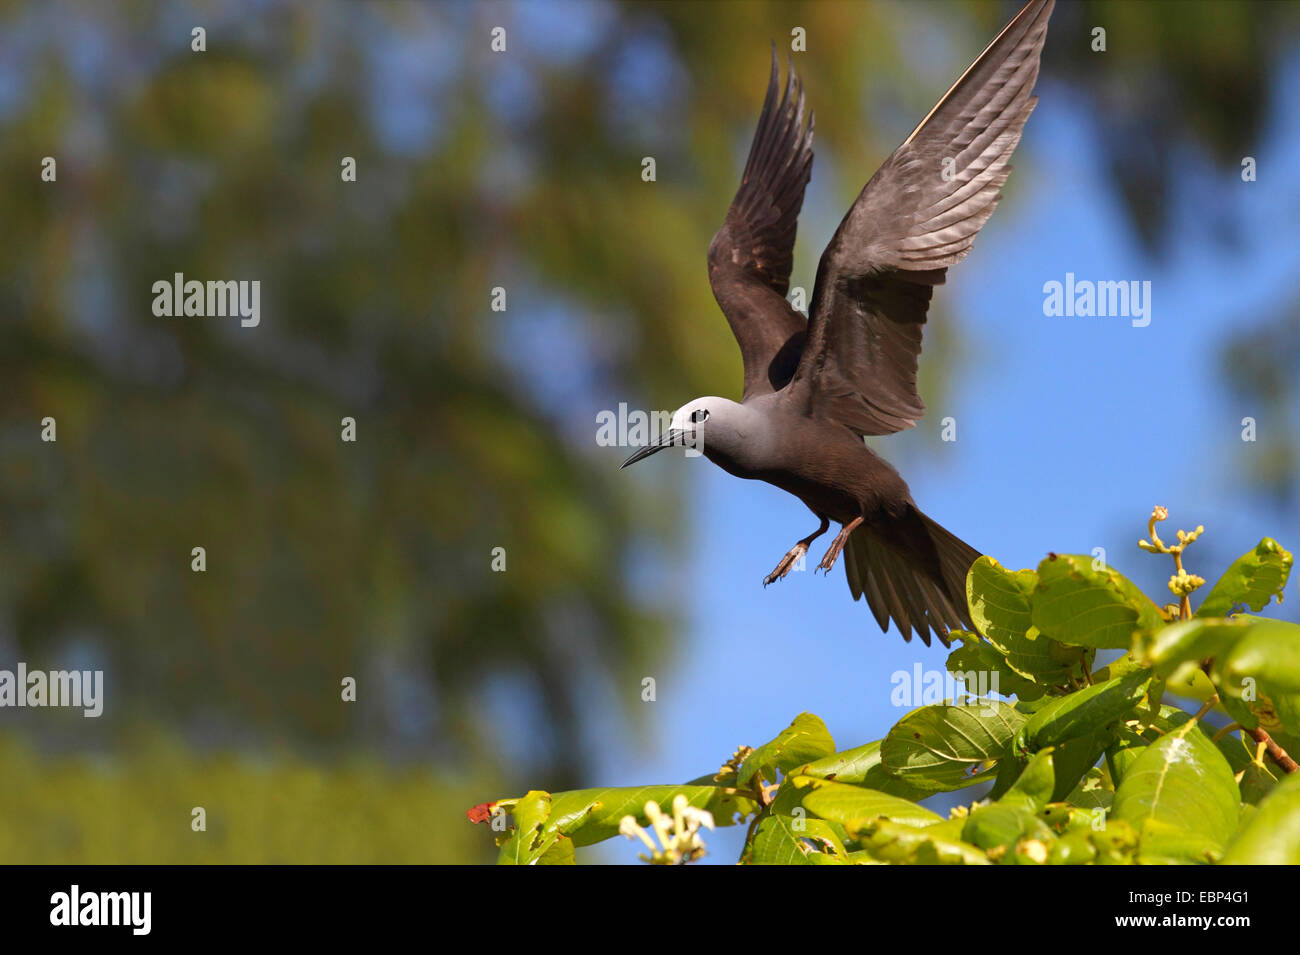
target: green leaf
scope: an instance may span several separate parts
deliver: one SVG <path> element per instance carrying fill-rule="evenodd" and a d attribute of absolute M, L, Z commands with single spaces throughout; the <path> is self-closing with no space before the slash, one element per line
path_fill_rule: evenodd
<path fill-rule="evenodd" d="M 1153 714 L 1145 708 L 1142 713 L 1143 732 L 1152 743 L 1163 735 L 1179 729 L 1199 734 L 1208 742 L 1212 737 L 1207 726 L 1195 720 L 1191 714 L 1174 705 L 1162 704 L 1158 714 Z"/>
<path fill-rule="evenodd" d="M 1122 783 L 1128 772 L 1150 743 L 1148 739 L 1130 729 L 1125 728 L 1119 730 L 1113 743 L 1108 746 L 1106 752 L 1107 762 L 1112 780 L 1116 786 Z"/>
<path fill-rule="evenodd" d="M 503 844 L 498 855 L 498 864 L 515 865 L 532 864 L 548 849 L 558 836 L 543 837 L 542 829 L 550 815 L 551 799 L 550 794 L 543 791 L 531 791 L 514 801 L 510 808 L 515 828 Z"/>
<path fill-rule="evenodd" d="M 1016 805 L 1037 813 L 1051 799 L 1055 784 L 1055 771 L 1053 754 L 1050 748 L 1035 755 L 1016 781 L 999 801 L 1005 805 Z"/>
<path fill-rule="evenodd" d="M 1248 625 L 1244 634 L 1222 659 L 1215 660 L 1212 677 L 1221 694 L 1222 704 L 1234 719 L 1248 727 L 1260 726 L 1272 733 L 1300 734 L 1300 628 L 1291 623 L 1248 617 Z"/>
<path fill-rule="evenodd" d="M 784 772 L 835 753 L 834 741 L 822 720 L 811 713 L 801 713 L 776 738 L 752 751 L 742 762 L 737 775 L 739 786 L 747 786 L 757 774 L 769 782 L 776 781 L 776 771 Z"/>
<path fill-rule="evenodd" d="M 931 794 L 932 790 L 919 788 L 889 774 L 883 766 L 880 753 L 882 741 L 876 741 L 822 758 L 799 769 L 802 775 L 862 786 L 911 800 L 919 799 Z"/>
<path fill-rule="evenodd" d="M 1045 834 L 1046 827 L 1037 815 L 1050 799 L 1055 783 L 1055 772 L 1051 750 L 1046 750 L 1034 756 L 1017 780 L 997 802 L 974 809 L 970 814 L 962 830 L 962 840 L 987 850 L 999 846 L 1011 846 L 1024 836 Z"/>
<path fill-rule="evenodd" d="M 1253 677 L 1276 692 L 1287 694 L 1300 694 L 1300 627 L 1287 621 L 1253 621 L 1244 634 L 1229 651 L 1221 667 L 1222 678 L 1239 686 L 1245 677 Z"/>
<path fill-rule="evenodd" d="M 1139 641 L 1135 653 L 1145 663 L 1154 668 L 1157 675 L 1164 679 L 1171 678 L 1183 664 L 1199 665 L 1203 660 L 1219 656 L 1233 646 L 1247 632 L 1248 622 L 1236 620 L 1194 619 L 1170 624 L 1143 636 Z"/>
<path fill-rule="evenodd" d="M 1039 564 L 1037 583 L 1031 600 L 1033 624 L 1044 634 L 1064 643 L 1085 647 L 1129 649 L 1135 631 L 1157 629 L 1164 621 L 1159 609 L 1128 580 L 1109 567 L 1093 568 L 1094 559 L 1088 556 L 1053 554 Z"/>
<path fill-rule="evenodd" d="M 1196 720 L 1190 720 L 1152 743 L 1132 765 L 1117 789 L 1114 802 L 1114 814 L 1117 820 L 1127 821 L 1144 833 L 1146 823 L 1153 821 L 1159 825 L 1151 830 L 1159 852 L 1170 852 L 1180 848 L 1168 829 L 1175 829 L 1201 838 L 1183 843 L 1182 848 L 1196 853 L 1184 861 L 1207 861 L 1199 854 L 1206 845 L 1218 851 L 1226 844 L 1236 828 L 1240 803 L 1240 794 L 1231 768 L 1219 749 L 1200 731 Z"/>
<path fill-rule="evenodd" d="M 910 713 L 892 728 L 880 747 L 883 764 L 889 773 L 918 787 L 933 791 L 947 791 L 962 788 L 989 777 L 992 771 L 981 769 L 981 764 L 996 760 L 1006 753 L 1013 738 L 1026 718 L 1009 704 L 990 700 L 960 706 L 944 704 L 923 707 Z"/>
<path fill-rule="evenodd" d="M 1142 864 L 1164 864 L 1211 863 L 1219 859 L 1222 853 L 1222 844 L 1207 835 L 1163 822 L 1157 819 L 1148 819 L 1142 826 L 1137 860 Z"/>
<path fill-rule="evenodd" d="M 1235 606 L 1245 604 L 1258 613 L 1274 597 L 1281 601 L 1293 561 L 1292 555 L 1271 538 L 1264 538 L 1255 549 L 1234 562 L 1211 590 L 1196 612 L 1196 617 L 1224 617 Z"/>
<path fill-rule="evenodd" d="M 1244 733 L 1234 732 L 1218 740 L 1216 744 L 1224 755 L 1237 778 L 1243 803 L 1257 805 L 1287 774 L 1267 757 L 1262 764 L 1255 762 L 1256 744 Z"/>
<path fill-rule="evenodd" d="M 772 804 L 763 813 L 755 830 L 747 855 L 749 863 L 760 865 L 818 864 L 825 863 L 824 854 L 813 850 L 806 840 L 815 840 L 828 844 L 839 857 L 845 855 L 840 832 L 829 822 L 807 814 L 801 803 L 803 794 L 787 779 L 780 787 Z"/>
<path fill-rule="evenodd" d="M 983 556 L 975 561 L 968 573 L 966 588 L 971 617 L 978 631 L 1003 652 L 1031 628 L 1029 599 L 1037 579 L 1033 571 L 1010 572 L 991 557 Z"/>
<path fill-rule="evenodd" d="M 1275 692 L 1272 699 L 1276 716 L 1277 725 L 1267 731 L 1277 740 L 1284 735 L 1300 735 L 1300 695 L 1294 694 L 1284 694 Z"/>
<path fill-rule="evenodd" d="M 1272 695 L 1266 685 L 1256 685 L 1251 689 L 1249 698 L 1245 695 L 1246 685 L 1225 686 L 1219 702 L 1234 721 L 1249 729 L 1262 728 L 1275 738 L 1300 732 L 1300 698 L 1293 695 Z"/>
<path fill-rule="evenodd" d="M 865 849 L 875 858 L 885 862 L 920 864 L 953 864 L 984 865 L 991 864 L 986 854 L 977 847 L 950 836 L 945 826 L 943 834 L 938 833 L 940 826 L 915 828 L 879 818 L 867 824 L 855 834 Z"/>
<path fill-rule="evenodd" d="M 1281 865 L 1300 865 L 1300 772 L 1287 775 L 1258 806 L 1257 811 L 1243 826 L 1222 860 L 1225 864 Z"/>
<path fill-rule="evenodd" d="M 972 566 L 967 579 L 967 595 L 973 622 L 981 634 L 1004 658 L 1011 669 L 1026 679 L 1045 686 L 1064 686 L 1084 673 L 1086 651 L 1077 647 L 1069 647 L 1042 635 L 1032 621 L 1031 600 L 1038 578 L 1031 570 L 1009 571 L 989 557 L 981 557 Z"/>
<path fill-rule="evenodd" d="M 1030 830 L 1031 826 L 1039 822 L 1032 813 L 1018 807 L 994 803 L 974 810 L 968 818 L 962 832 L 962 840 L 985 850 L 1012 845 Z"/>
<path fill-rule="evenodd" d="M 1021 735 L 1030 750 L 1037 750 L 1075 737 L 1093 734 L 1130 711 L 1143 697 L 1151 678 L 1150 671 L 1138 670 L 1056 699 L 1036 712 L 1028 721 Z"/>
<path fill-rule="evenodd" d="M 1145 664 L 1135 659 L 1132 652 L 1127 652 L 1091 674 L 1091 683 L 1100 683 L 1129 673 L 1144 668 Z"/>
<path fill-rule="evenodd" d="M 951 651 L 945 666 L 955 679 L 961 680 L 969 691 L 978 684 L 978 674 L 993 674 L 985 680 L 996 679 L 996 683 L 986 689 L 1004 696 L 1013 695 L 1022 700 L 1036 699 L 1044 695 L 1046 688 L 1025 678 L 1014 670 L 1000 652 L 977 634 L 960 631 L 950 633 L 963 644 Z"/>
<path fill-rule="evenodd" d="M 1107 787 L 1105 775 L 1101 769 L 1094 766 L 1084 774 L 1078 784 L 1065 796 L 1066 800 L 1071 806 L 1085 810 L 1102 809 L 1109 812 L 1113 804 L 1114 790 Z"/>
<path fill-rule="evenodd" d="M 1052 796 L 1052 801 L 1067 800 L 1080 784 L 1081 779 L 1094 770 L 1115 737 L 1115 727 L 1105 726 L 1084 735 L 1071 738 L 1055 745 L 1054 760 L 1056 768 L 1056 784 Z"/>
<path fill-rule="evenodd" d="M 1028 762 L 1022 747 L 1018 746 L 1014 737 L 1006 755 L 997 761 L 994 781 L 988 792 L 987 798 L 994 801 L 1000 798 L 1015 784 Z"/>
<path fill-rule="evenodd" d="M 755 829 L 745 861 L 755 865 L 807 865 L 816 864 L 811 857 L 817 854 L 803 840 L 807 832 L 794 832 L 795 820 L 789 816 L 769 813 L 764 813 Z"/>
<path fill-rule="evenodd" d="M 792 776 L 789 781 L 802 792 L 802 805 L 820 818 L 839 823 L 847 827 L 880 817 L 887 818 L 905 825 L 926 826 L 944 821 L 937 814 L 906 799 L 858 786 L 818 779 L 808 776 Z"/>
<path fill-rule="evenodd" d="M 573 840 L 560 835 L 553 844 L 538 859 L 537 865 L 575 865 L 576 861 Z"/>

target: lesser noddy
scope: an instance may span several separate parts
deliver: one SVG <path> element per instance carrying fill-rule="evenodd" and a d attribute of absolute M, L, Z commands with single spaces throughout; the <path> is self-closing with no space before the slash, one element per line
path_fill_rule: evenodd
<path fill-rule="evenodd" d="M 625 467 L 671 445 L 696 445 L 708 459 L 735 476 L 766 481 L 800 498 L 821 522 L 816 531 L 796 543 L 764 581 L 765 585 L 786 576 L 833 520 L 842 526 L 818 567 L 828 573 L 843 549 L 848 583 L 855 599 L 865 597 L 883 632 L 891 619 L 907 641 L 915 630 L 929 646 L 931 630 L 947 646 L 950 628 L 972 629 L 965 596 L 965 575 L 980 553 L 919 511 L 898 471 L 864 445 L 863 436 L 891 434 L 914 426 L 925 410 L 916 388 L 917 361 L 932 290 L 971 249 L 974 237 L 993 212 L 1010 168 L 1009 161 L 1037 99 L 1032 95 L 1053 0 L 1030 0 L 868 181 L 821 255 L 807 320 L 786 301 L 798 216 L 811 172 L 814 118 L 805 119 L 803 88 L 792 67 L 778 103 L 779 72 L 774 47 L 769 85 L 739 189 L 708 251 L 710 287 L 741 348 L 744 378 L 741 402 L 713 396 L 697 398 L 673 412 L 668 430 L 624 461 Z"/>

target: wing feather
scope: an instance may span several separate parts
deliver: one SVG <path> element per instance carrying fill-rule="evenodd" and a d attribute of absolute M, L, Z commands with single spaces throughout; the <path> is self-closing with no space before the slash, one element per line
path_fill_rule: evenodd
<path fill-rule="evenodd" d="M 802 413 L 836 420 L 864 435 L 888 434 L 912 426 L 925 410 L 916 388 L 917 365 L 933 286 L 944 283 L 947 269 L 968 255 L 976 236 L 995 209 L 1011 167 L 1010 160 L 1036 102 L 1032 94 L 1054 0 L 1031 0 L 993 41 L 907 139 L 874 174 L 844 218 L 821 258 L 811 307 L 806 346 L 785 395 Z"/>
<path fill-rule="evenodd" d="M 799 214 L 811 172 L 814 120 L 810 114 L 805 124 L 805 105 L 802 84 L 791 67 L 781 96 L 778 65 L 774 46 L 769 86 L 740 185 L 723 224 L 713 238 L 708 251 L 709 277 L 713 293 L 739 344 L 744 366 L 744 399 L 784 388 L 794 373 L 806 334 L 807 320 L 786 302 Z"/>

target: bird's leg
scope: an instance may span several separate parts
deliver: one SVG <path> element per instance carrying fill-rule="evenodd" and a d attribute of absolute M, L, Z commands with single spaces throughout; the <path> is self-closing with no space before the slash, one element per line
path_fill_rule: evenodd
<path fill-rule="evenodd" d="M 769 584 L 786 576 L 797 562 L 806 554 L 812 541 L 826 532 L 829 526 L 829 520 L 824 516 L 819 515 L 821 523 L 820 527 L 814 532 L 796 543 L 782 559 L 772 573 L 765 577 L 763 583 L 765 587 Z"/>
<path fill-rule="evenodd" d="M 835 538 L 818 566 L 822 570 L 829 573 L 843 548 L 849 536 L 863 521 L 863 517 L 860 515 L 847 524 L 843 525 L 840 531 Z"/>

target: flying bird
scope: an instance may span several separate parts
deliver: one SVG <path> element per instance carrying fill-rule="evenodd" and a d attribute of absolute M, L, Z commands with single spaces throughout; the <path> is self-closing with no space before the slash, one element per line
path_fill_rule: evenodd
<path fill-rule="evenodd" d="M 921 512 L 898 472 L 862 441 L 913 427 L 925 410 L 916 388 L 917 365 L 930 298 L 950 267 L 963 259 L 1000 198 L 1010 159 L 1037 99 L 1032 94 L 1054 0 L 1030 0 L 868 181 L 821 255 L 807 319 L 786 301 L 799 211 L 812 168 L 814 116 L 805 114 L 803 86 L 791 66 L 782 92 L 774 47 L 771 77 L 739 189 L 707 252 L 711 289 L 741 349 L 744 381 L 741 402 L 712 396 L 695 399 L 675 411 L 666 432 L 625 460 L 623 468 L 671 445 L 697 446 L 710 461 L 737 477 L 765 481 L 801 499 L 821 525 L 794 545 L 765 579 L 764 586 L 786 576 L 833 521 L 841 526 L 817 568 L 829 572 L 841 553 L 854 600 L 864 597 L 883 632 L 892 621 L 908 642 L 914 630 L 928 646 L 932 632 L 947 646 L 951 629 L 973 629 L 964 595 L 967 572 L 980 553 Z"/>

